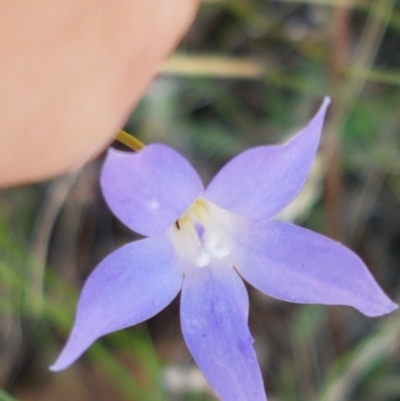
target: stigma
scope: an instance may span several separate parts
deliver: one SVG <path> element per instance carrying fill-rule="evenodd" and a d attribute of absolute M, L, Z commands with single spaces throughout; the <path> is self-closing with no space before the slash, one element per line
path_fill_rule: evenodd
<path fill-rule="evenodd" d="M 223 211 L 210 202 L 202 198 L 198 198 L 177 221 L 171 229 L 170 234 L 177 256 L 187 262 L 185 265 L 194 266 L 201 268 L 209 266 L 214 261 L 220 261 L 228 258 L 231 252 L 229 238 L 222 224 L 227 218 L 225 214 L 230 212 Z"/>
<path fill-rule="evenodd" d="M 221 241 L 219 237 L 215 232 L 209 231 L 205 231 L 204 237 L 204 241 L 198 254 L 195 260 L 195 265 L 199 267 L 203 267 L 208 266 L 212 259 L 222 260 L 226 258 L 230 254 L 230 250 L 228 246 Z"/>

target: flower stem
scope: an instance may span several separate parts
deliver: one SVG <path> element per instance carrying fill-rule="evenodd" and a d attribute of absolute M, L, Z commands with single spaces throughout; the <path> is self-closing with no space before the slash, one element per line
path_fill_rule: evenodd
<path fill-rule="evenodd" d="M 120 129 L 117 133 L 116 136 L 116 140 L 117 140 L 130 148 L 136 152 L 139 151 L 145 147 L 144 143 L 143 143 L 133 136 L 124 131 Z"/>

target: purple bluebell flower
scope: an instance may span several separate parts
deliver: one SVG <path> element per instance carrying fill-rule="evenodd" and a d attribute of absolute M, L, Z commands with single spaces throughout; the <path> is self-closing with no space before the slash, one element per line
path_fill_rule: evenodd
<path fill-rule="evenodd" d="M 97 339 L 105 334 L 143 322 L 164 309 L 181 290 L 180 318 L 184 339 L 194 359 L 217 394 L 224 401 L 265 401 L 266 397 L 248 325 L 248 296 L 242 279 L 264 293 L 281 300 L 298 303 L 314 303 L 351 306 L 368 316 L 379 316 L 393 311 L 397 306 L 382 291 L 360 258 L 339 243 L 301 227 L 271 219 L 295 198 L 305 181 L 317 149 L 324 119 L 330 100 L 326 97 L 320 109 L 304 129 L 283 145 L 255 147 L 241 153 L 222 168 L 205 190 L 193 167 L 176 152 L 165 145 L 153 144 L 134 154 L 110 149 L 104 164 L 100 181 L 104 196 L 113 213 L 128 227 L 147 238 L 129 243 L 107 256 L 90 275 L 82 291 L 72 332 L 64 349 L 51 369 L 57 371 L 67 368 Z"/>

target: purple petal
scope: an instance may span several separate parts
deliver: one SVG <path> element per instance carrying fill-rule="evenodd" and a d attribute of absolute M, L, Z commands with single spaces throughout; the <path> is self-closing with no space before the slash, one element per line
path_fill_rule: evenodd
<path fill-rule="evenodd" d="M 379 316 L 392 311 L 398 307 L 383 292 L 359 257 L 344 246 L 324 236 L 291 224 L 274 221 L 250 224 L 247 233 L 243 232 L 243 236 L 246 240 L 241 249 L 239 244 L 235 257 L 236 267 L 244 279 L 261 291 L 273 297 L 290 302 L 303 303 L 314 303 L 352 306 L 367 316 Z"/>
<path fill-rule="evenodd" d="M 302 187 L 307 177 L 317 149 L 325 115 L 331 99 L 325 98 L 322 105 L 317 113 L 305 128 L 289 141 L 283 145 L 271 146 L 263 146 L 252 148 L 240 154 L 223 167 L 211 182 L 206 190 L 206 198 L 223 208 L 242 215 L 252 220 L 265 219 L 272 217 L 294 199 Z"/>
<path fill-rule="evenodd" d="M 147 146 L 138 153 L 129 153 L 110 149 L 106 158 L 101 175 L 100 182 L 104 196 L 113 213 L 125 224 L 134 231 L 147 236 L 157 235 L 163 232 L 176 221 L 197 197 L 203 193 L 203 185 L 199 177 L 189 162 L 176 152 L 167 146 L 158 144 L 153 144 Z"/>
<path fill-rule="evenodd" d="M 255 352 L 252 346 L 253 341 L 247 325 L 248 311 L 248 299 L 246 290 L 242 281 L 232 267 L 193 268 L 186 273 L 182 291 L 181 304 L 181 322 L 184 339 L 197 364 L 210 384 L 222 401 L 266 401 L 262 379 L 258 365 Z"/>
<path fill-rule="evenodd" d="M 56 371 L 64 369 L 73 363 L 95 340 L 104 335 L 139 323 L 153 316 L 168 305 L 178 293 L 182 284 L 182 272 L 175 263 L 173 250 L 167 240 L 160 238 L 152 238 L 133 242 L 122 247 L 105 258 L 91 274 L 84 285 L 78 305 L 75 321 L 70 337 L 60 356 L 50 369 Z"/>

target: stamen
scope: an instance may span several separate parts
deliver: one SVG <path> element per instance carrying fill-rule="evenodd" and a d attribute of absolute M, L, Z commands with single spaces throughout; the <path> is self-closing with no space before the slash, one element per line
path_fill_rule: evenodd
<path fill-rule="evenodd" d="M 203 249 L 202 248 L 197 256 L 195 262 L 198 267 L 204 267 L 208 265 L 210 263 L 211 259 L 210 254 L 205 250 Z"/>
<path fill-rule="evenodd" d="M 208 231 L 207 230 L 204 236 L 204 247 L 207 251 L 211 251 L 215 249 L 218 245 L 220 241 L 218 236 L 216 233 Z"/>
<path fill-rule="evenodd" d="M 196 265 L 200 267 L 205 267 L 210 263 L 213 258 L 221 260 L 228 256 L 230 253 L 229 247 L 224 244 L 221 244 L 219 236 L 214 232 L 205 230 L 201 247 L 199 252 L 196 258 Z"/>
<path fill-rule="evenodd" d="M 217 259 L 223 259 L 229 255 L 230 253 L 230 249 L 226 246 L 222 246 L 214 250 L 212 256 Z"/>

